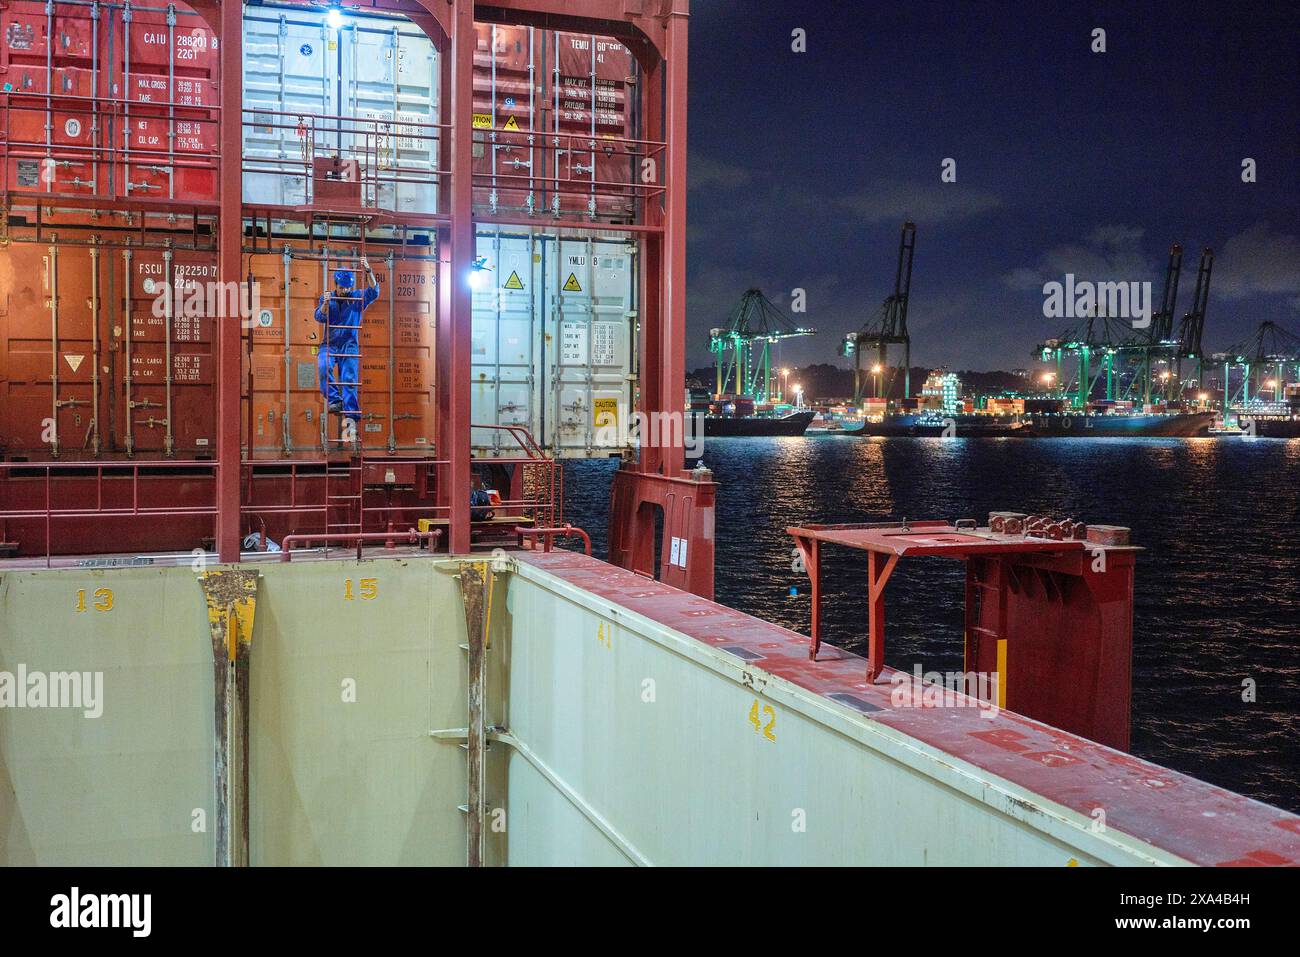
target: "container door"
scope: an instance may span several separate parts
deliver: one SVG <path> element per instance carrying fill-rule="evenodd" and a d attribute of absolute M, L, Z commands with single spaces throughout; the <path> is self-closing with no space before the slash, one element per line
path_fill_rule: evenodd
<path fill-rule="evenodd" d="M 537 435 L 534 364 L 535 341 L 540 332 L 534 263 L 534 241 L 533 237 L 480 232 L 477 238 L 477 253 L 491 269 L 481 287 L 473 292 L 472 363 L 472 422 L 477 424 L 518 425 Z M 500 429 L 472 429 L 472 448 L 483 451 L 493 450 L 512 457 L 522 453 L 519 443 Z"/>
<path fill-rule="evenodd" d="M 338 115 L 338 32 L 326 28 L 321 11 L 305 10 L 291 14 L 250 13 L 245 16 L 244 120 L 249 123 L 243 131 L 246 164 L 251 170 L 244 173 L 244 202 L 294 206 L 307 204 L 312 151 L 335 150 L 338 142 L 335 121 L 320 118 Z"/>
<path fill-rule="evenodd" d="M 546 251 L 551 353 L 548 363 L 549 404 L 553 411 L 547 422 L 555 424 L 546 439 L 559 454 L 573 457 L 615 454 L 626 447 L 630 412 L 631 330 L 636 311 L 633 254 L 628 244 L 595 240 L 548 239 Z"/>
<path fill-rule="evenodd" d="M 47 9 L 43 3 L 18 2 L 6 6 L 0 60 L 4 91 L 14 93 L 7 102 L 8 150 L 7 188 L 19 191 L 93 195 L 100 170 L 95 160 L 95 146 L 108 144 L 103 138 L 102 120 L 92 104 L 59 97 L 92 97 L 99 64 L 92 41 L 95 29 L 88 8 L 63 4 Z"/>
<path fill-rule="evenodd" d="M 438 122 L 438 86 L 439 70 L 436 51 L 428 37 L 413 26 L 359 17 L 345 39 L 347 54 L 343 99 L 348 115 L 364 121 L 350 125 L 349 149 L 378 180 L 367 184 L 366 203 L 403 213 L 432 213 L 436 211 L 435 173 L 437 169 L 438 142 L 433 124 Z"/>
<path fill-rule="evenodd" d="M 139 455 L 157 456 L 169 452 L 181 457 L 212 454 L 215 450 L 214 396 L 212 390 L 215 379 L 211 346 L 215 321 L 241 322 L 239 299 L 228 299 L 217 284 L 217 264 L 214 254 L 183 252 L 169 256 L 159 250 L 138 250 L 119 256 L 105 254 L 104 269 L 117 269 L 124 278 L 115 288 L 126 286 L 126 321 L 113 327 L 113 348 L 122 359 L 123 377 L 116 417 L 125 447 Z"/>
<path fill-rule="evenodd" d="M 126 128 L 124 170 L 114 179 L 117 195 L 130 198 L 207 199 L 215 198 L 215 164 L 220 134 L 214 116 L 206 108 L 218 105 L 217 71 L 219 62 L 217 38 L 196 13 L 180 9 L 168 10 L 133 6 L 130 20 L 120 24 L 127 42 L 114 47 L 116 61 L 112 95 L 125 99 L 122 121 Z"/>
<path fill-rule="evenodd" d="M 506 211 L 534 214 L 542 203 L 539 180 L 545 150 L 538 149 L 531 131 L 544 129 L 539 121 L 541 102 L 539 95 L 540 74 L 536 66 L 536 38 L 545 32 L 529 27 L 476 23 L 476 51 L 474 70 L 473 144 L 474 206 L 491 214 Z"/>

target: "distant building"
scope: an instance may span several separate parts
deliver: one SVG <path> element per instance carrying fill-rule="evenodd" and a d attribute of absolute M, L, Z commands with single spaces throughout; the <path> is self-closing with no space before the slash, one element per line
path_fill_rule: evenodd
<path fill-rule="evenodd" d="M 957 375 L 941 369 L 933 371 L 928 375 L 922 388 L 922 408 L 940 411 L 947 415 L 959 414 L 965 406 L 961 398 L 961 381 Z"/>
<path fill-rule="evenodd" d="M 1030 378 L 1031 375 L 1030 370 L 1022 368 L 1017 368 L 1012 370 L 1011 369 L 1011 374 L 1019 378 L 1026 379 Z"/>

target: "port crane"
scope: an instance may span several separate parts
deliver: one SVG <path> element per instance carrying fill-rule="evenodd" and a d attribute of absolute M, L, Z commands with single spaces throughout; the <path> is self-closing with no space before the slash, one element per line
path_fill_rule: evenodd
<path fill-rule="evenodd" d="M 815 328 L 797 326 L 783 311 L 757 288 L 748 289 L 730 314 L 726 328 L 712 328 L 710 335 L 710 350 L 715 356 L 716 380 L 716 397 L 720 398 L 734 389 L 735 393 L 753 398 L 757 402 L 769 402 L 772 398 L 771 345 L 787 339 L 814 334 Z"/>
<path fill-rule="evenodd" d="M 1173 326 L 1183 253 L 1182 244 L 1175 242 L 1171 246 L 1160 308 L 1153 314 L 1150 327 L 1130 344 L 1130 348 L 1139 354 L 1140 372 L 1137 381 L 1141 386 L 1142 403 L 1149 406 L 1154 395 L 1155 364 L 1163 358 L 1167 363 L 1179 344 L 1173 337 Z"/>
<path fill-rule="evenodd" d="M 1117 360 L 1122 361 L 1131 347 L 1132 328 L 1128 320 L 1097 314 L 1095 309 L 1093 314 L 1054 338 L 1046 340 L 1036 347 L 1036 355 L 1043 362 L 1056 362 L 1055 382 L 1063 383 L 1061 375 L 1066 355 L 1076 359 L 1074 379 L 1061 391 L 1070 396 L 1072 406 L 1082 409 L 1086 407 L 1102 376 L 1105 375 L 1105 398 L 1115 399 L 1118 384 L 1125 372 L 1123 364 L 1117 369 Z M 1093 359 L 1101 358 L 1101 362 L 1094 366 Z"/>
<path fill-rule="evenodd" d="M 840 344 L 839 355 L 854 359 L 854 403 L 860 403 L 862 398 L 862 356 L 865 350 L 874 349 L 875 361 L 872 371 L 876 376 L 878 397 L 890 394 L 894 374 L 892 370 L 882 384 L 880 373 L 887 368 L 888 350 L 889 345 L 903 345 L 904 398 L 910 396 L 910 338 L 907 328 L 907 318 L 916 234 L 916 225 L 908 220 L 902 224 L 893 293 L 884 300 L 877 317 L 857 331 L 846 336 Z"/>
<path fill-rule="evenodd" d="M 1202 382 L 1203 362 L 1202 341 L 1214 254 L 1210 247 L 1204 247 L 1198 269 L 1192 309 L 1182 317 L 1178 334 L 1175 358 L 1177 375 L 1170 380 L 1168 396 L 1171 400 L 1180 397 L 1184 384 L 1182 373 L 1183 359 L 1195 360 L 1196 384 Z"/>
<path fill-rule="evenodd" d="M 1252 376 L 1257 380 L 1272 367 L 1272 401 L 1280 402 L 1287 380 L 1287 367 L 1291 365 L 1296 381 L 1300 381 L 1300 338 L 1273 321 L 1263 321 L 1248 339 L 1212 356 L 1212 360 L 1223 364 L 1224 408 L 1248 406 L 1252 400 L 1251 390 Z M 1232 368 L 1240 369 L 1239 384 L 1235 393 L 1230 390 Z M 1264 389 L 1257 381 L 1254 400 L 1259 401 Z"/>

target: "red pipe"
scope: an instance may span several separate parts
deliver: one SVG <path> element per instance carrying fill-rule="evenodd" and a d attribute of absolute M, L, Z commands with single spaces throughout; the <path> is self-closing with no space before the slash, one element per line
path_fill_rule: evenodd
<path fill-rule="evenodd" d="M 302 543 L 339 541 L 340 542 L 355 542 L 357 550 L 357 558 L 361 559 L 363 544 L 368 541 L 384 541 L 389 549 L 393 547 L 395 540 L 402 538 L 411 543 L 427 541 L 431 544 L 441 536 L 441 530 L 437 529 L 426 532 L 420 532 L 412 528 L 404 532 L 340 533 L 294 534 L 287 536 L 281 542 L 280 562 L 291 562 L 291 549 L 294 544 Z"/>
<path fill-rule="evenodd" d="M 541 536 L 543 540 L 543 552 L 551 552 L 554 538 L 572 537 L 581 537 L 584 543 L 584 551 L 587 556 L 591 556 L 592 552 L 590 536 L 582 529 L 566 524 L 565 526 L 550 528 L 533 528 L 521 526 L 516 526 L 515 531 L 521 538 Z"/>

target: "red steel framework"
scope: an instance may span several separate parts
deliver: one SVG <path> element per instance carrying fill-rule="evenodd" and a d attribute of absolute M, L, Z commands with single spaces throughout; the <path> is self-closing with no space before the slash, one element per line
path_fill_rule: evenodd
<path fill-rule="evenodd" d="M 54 212 L 105 207 L 138 213 L 142 238 L 151 216 L 183 216 L 216 220 L 217 279 L 233 285 L 244 281 L 245 227 L 264 218 L 354 222 L 363 251 L 367 227 L 378 225 L 429 229 L 436 235 L 437 281 L 434 389 L 436 456 L 411 461 L 446 525 L 442 540 L 454 554 L 471 548 L 471 273 L 476 251 L 474 144 L 475 22 L 613 37 L 630 51 L 642 71 L 632 89 L 643 124 L 640 139 L 629 134 L 618 147 L 648 160 L 653 174 L 623 185 L 591 177 L 580 182 L 583 189 L 624 190 L 641 212 L 626 223 L 607 224 L 556 213 L 482 215 L 483 224 L 542 227 L 554 231 L 622 232 L 641 247 L 638 407 L 648 420 L 682 415 L 685 358 L 686 146 L 688 0 L 383 0 L 349 3 L 345 12 L 401 14 L 424 31 L 439 52 L 442 123 L 402 122 L 402 136 L 437 139 L 436 169 L 406 170 L 382 163 L 381 146 L 356 117 L 311 116 L 310 125 L 349 122 L 364 138 L 357 178 L 377 189 L 384 176 L 439 185 L 437 210 L 424 214 L 357 208 L 332 196 L 295 209 L 245 202 L 244 3 L 193 0 L 187 8 L 203 20 L 217 42 L 217 103 L 150 102 L 152 119 L 183 114 L 197 131 L 212 123 L 220 128 L 215 152 L 197 148 L 212 138 L 199 133 L 187 155 L 166 157 L 193 176 L 216 176 L 216 202 L 199 197 L 120 196 L 14 191 L 7 175 L 11 156 L 49 155 L 49 145 L 8 136 L 15 111 L 68 112 L 106 107 L 130 113 L 130 90 L 120 100 L 68 92 L 8 90 L 0 94 L 4 115 L 5 219 L 14 200 L 35 206 L 38 242 L 43 203 L 58 203 Z M 1 474 L 44 478 L 0 502 L 0 541 L 8 520 L 44 523 L 44 552 L 69 551 L 58 525 L 65 519 L 121 518 L 209 522 L 220 562 L 238 561 L 244 529 L 267 514 L 324 513 L 318 534 L 329 535 L 333 499 L 356 499 L 357 536 L 407 522 L 403 505 L 366 506 L 360 484 L 376 456 L 326 454 L 317 461 L 287 460 L 288 476 L 262 485 L 273 492 L 255 495 L 254 457 L 241 451 L 241 327 L 233 321 L 218 321 L 214 333 L 216 440 L 213 458 L 77 462 L 5 462 Z M 712 595 L 713 487 L 706 474 L 684 471 L 683 429 L 670 430 L 643 446 L 617 473 L 611 497 L 611 561 L 708 596 Z M 129 162 L 163 161 L 162 155 L 96 140 L 84 153 L 93 168 L 122 161 L 129 194 Z M 668 547 L 658 570 L 652 567 L 655 510 L 663 512 L 663 541 L 681 538 L 680 563 L 670 563 Z M 534 515 L 536 525 L 552 529 L 561 518 L 559 470 L 550 462 L 550 509 Z M 537 466 L 543 459 L 530 436 L 511 433 L 523 451 L 493 463 Z M 569 164 L 580 143 L 577 134 L 557 130 L 544 134 Z M 67 499 L 52 481 L 80 483 L 80 494 Z M 345 496 L 330 495 L 331 475 L 350 483 Z M 320 502 L 301 500 L 302 489 L 321 482 Z M 302 163 L 284 161 L 303 175 L 314 158 L 305 154 Z M 276 124 L 302 123 L 297 114 L 272 118 Z M 497 172 L 493 179 L 509 187 L 512 174 Z M 493 138 L 519 128 L 483 130 Z M 597 139 L 585 143 L 595 165 Z M 183 486 L 169 479 L 179 471 L 186 474 Z M 557 161 L 554 188 L 563 187 Z"/>

